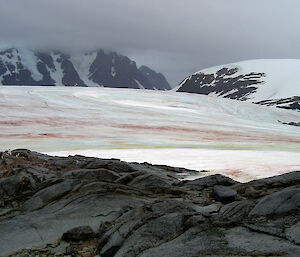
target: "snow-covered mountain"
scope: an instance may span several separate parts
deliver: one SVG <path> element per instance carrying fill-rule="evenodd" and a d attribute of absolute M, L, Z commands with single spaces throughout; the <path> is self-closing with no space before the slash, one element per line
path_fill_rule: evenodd
<path fill-rule="evenodd" d="M 145 66 L 138 68 L 135 62 L 125 56 L 112 52 L 106 52 L 102 50 L 92 51 L 88 53 L 75 55 L 70 55 L 60 52 L 40 52 L 19 48 L 10 48 L 0 52 L 0 85 L 52 85 L 61 86 L 68 85 L 91 86 L 119 87 L 167 90 L 171 89 L 167 81 L 163 75 L 152 70 Z"/>
<path fill-rule="evenodd" d="M 202 94 L 209 95 L 215 95 L 223 97 L 245 101 L 249 101 L 263 105 L 267 105 L 296 110 L 300 110 L 300 82 L 299 78 L 300 70 L 300 60 L 292 59 L 263 59 L 259 60 L 252 60 L 218 66 L 198 71 L 184 79 L 176 89 L 176 91 Z"/>

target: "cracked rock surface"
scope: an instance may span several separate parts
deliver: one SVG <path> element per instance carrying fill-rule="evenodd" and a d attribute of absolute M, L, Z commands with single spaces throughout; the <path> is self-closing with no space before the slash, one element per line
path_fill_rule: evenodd
<path fill-rule="evenodd" d="M 196 171 L 159 165 L 128 163 L 115 159 L 103 159 L 80 156 L 54 157 L 23 149 L 0 153 L 0 256 L 67 256 L 136 257 L 150 257 L 243 256 L 300 256 L 300 170 L 274 177 L 253 181 L 243 184 L 221 175 L 208 176 L 192 181 L 182 181 L 182 175 Z"/>

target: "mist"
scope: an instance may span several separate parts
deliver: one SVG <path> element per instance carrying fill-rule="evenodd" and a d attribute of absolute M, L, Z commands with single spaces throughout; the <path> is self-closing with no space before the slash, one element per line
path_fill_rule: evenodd
<path fill-rule="evenodd" d="M 187 1 L 171 0 L 158 1 L 124 0 L 88 0 L 84 1 L 76 0 L 9 0 L 0 0 L 0 48 L 11 46 L 20 46 L 35 49 L 49 49 L 62 50 L 70 52 L 85 52 L 101 48 L 118 52 L 128 56 L 136 61 L 138 65 L 144 64 L 164 74 L 173 88 L 188 75 L 200 69 L 216 65 L 250 59 L 273 58 L 300 58 L 300 40 L 298 14 L 300 7 L 300 2 L 296 0 L 242 0 L 191 0 Z"/>

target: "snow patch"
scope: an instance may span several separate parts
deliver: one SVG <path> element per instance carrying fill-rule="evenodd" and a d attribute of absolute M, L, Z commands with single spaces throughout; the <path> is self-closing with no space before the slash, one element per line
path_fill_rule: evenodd
<path fill-rule="evenodd" d="M 114 66 L 112 66 L 111 69 L 111 76 L 114 77 L 115 77 L 117 73 L 116 74 L 116 70 Z"/>
<path fill-rule="evenodd" d="M 73 64 L 74 67 L 82 81 L 88 86 L 98 87 L 99 85 L 90 79 L 91 75 L 89 69 L 91 68 L 90 67 L 95 60 L 97 56 L 97 52 L 92 52 L 88 54 L 83 54 L 71 56 L 70 60 Z"/>
<path fill-rule="evenodd" d="M 56 81 L 56 86 L 64 86 L 62 82 L 63 76 L 63 70 L 61 66 L 61 62 L 58 60 L 61 58 L 60 54 L 57 54 L 51 53 L 51 55 L 53 59 L 53 61 L 55 68 L 54 70 L 50 69 L 48 69 L 52 78 Z"/>
<path fill-rule="evenodd" d="M 18 49 L 18 53 L 19 52 L 22 64 L 28 69 L 31 73 L 32 78 L 36 81 L 38 81 L 42 80 L 43 76 L 38 70 L 37 67 L 38 60 L 37 56 L 35 56 L 34 52 L 26 49 L 21 48 L 23 49 Z"/>
<path fill-rule="evenodd" d="M 135 78 L 135 81 L 138 85 L 139 89 L 145 89 L 143 85 L 137 80 Z"/>

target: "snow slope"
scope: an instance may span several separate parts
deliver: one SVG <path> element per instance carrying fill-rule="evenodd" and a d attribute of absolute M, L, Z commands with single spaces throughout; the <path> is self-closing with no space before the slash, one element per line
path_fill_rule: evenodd
<path fill-rule="evenodd" d="M 92 52 L 92 53 L 71 56 L 71 58 L 70 59 L 74 66 L 74 67 L 79 75 L 79 76 L 83 81 L 85 84 L 86 85 L 95 86 L 99 86 L 98 84 L 92 81 L 91 82 L 90 75 L 91 75 L 89 70 L 91 65 L 92 65 L 96 58 L 97 54 L 96 52 Z"/>
<path fill-rule="evenodd" d="M 285 101 L 285 105 L 281 105 L 280 107 L 287 107 L 293 103 L 298 102 L 299 99 L 295 98 L 295 96 L 300 96 L 300 82 L 298 76 L 300 69 L 300 60 L 294 59 L 261 59 L 259 60 L 252 60 L 229 64 L 222 65 L 201 70 L 186 78 L 175 90 L 182 92 L 190 92 L 202 94 L 213 94 L 219 96 L 241 100 L 245 100 L 253 102 L 259 102 L 268 100 L 269 105 L 279 105 L 277 102 L 281 99 L 290 99 L 290 101 Z"/>
<path fill-rule="evenodd" d="M 285 125 L 280 122 L 300 122 L 300 113 L 288 110 L 267 107 L 245 102 L 194 94 L 179 93 L 172 91 L 155 91 L 127 89 L 56 87 L 0 87 L 0 107 L 2 111 L 0 115 L 0 140 L 1 150 L 17 148 L 29 148 L 34 150 L 65 155 L 77 153 L 119 158 L 129 161 L 147 161 L 159 164 L 166 164 L 202 170 L 206 169 L 211 170 L 211 174 L 220 172 L 244 181 L 255 178 L 300 169 L 300 127 Z"/>

